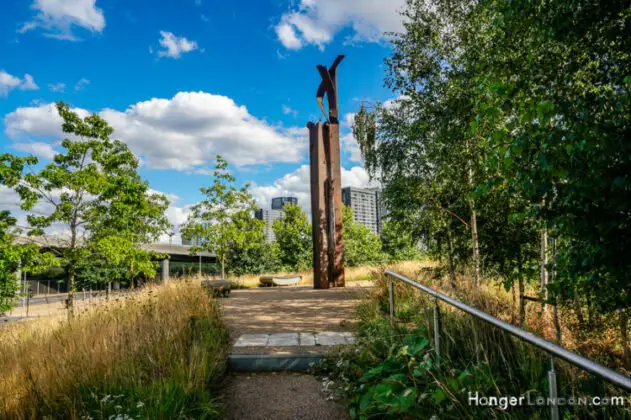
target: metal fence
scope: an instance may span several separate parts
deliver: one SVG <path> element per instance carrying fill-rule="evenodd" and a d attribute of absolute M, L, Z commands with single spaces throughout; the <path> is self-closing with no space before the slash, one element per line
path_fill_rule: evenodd
<path fill-rule="evenodd" d="M 548 372 L 549 394 L 551 402 L 551 419 L 559 420 L 559 412 L 557 402 L 557 383 L 556 372 L 554 368 L 554 356 L 562 359 L 579 368 L 589 372 L 609 382 L 631 392 L 631 378 L 625 376 L 584 357 L 563 348 L 523 329 L 519 328 L 463 303 L 391 270 L 386 270 L 385 275 L 390 277 L 389 286 L 390 320 L 394 325 L 395 317 L 395 299 L 394 286 L 395 280 L 401 281 L 434 297 L 434 308 L 433 313 L 435 350 L 438 361 L 440 358 L 440 308 L 438 302 L 442 301 L 476 318 L 486 322 L 520 339 L 537 347 L 550 355 L 550 369 Z"/>

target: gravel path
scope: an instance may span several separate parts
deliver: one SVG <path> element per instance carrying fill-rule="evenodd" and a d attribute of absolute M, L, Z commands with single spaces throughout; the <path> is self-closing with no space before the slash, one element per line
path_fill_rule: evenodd
<path fill-rule="evenodd" d="M 230 329 L 233 339 L 244 333 L 314 332 L 331 331 L 350 331 L 354 330 L 355 314 L 355 309 L 363 294 L 367 293 L 369 283 L 352 282 L 357 284 L 353 287 L 325 290 L 315 290 L 310 286 L 306 286 L 275 288 L 262 288 L 234 290 L 230 298 L 222 299 L 224 318 Z"/>
<path fill-rule="evenodd" d="M 290 373 L 270 374 L 236 374 L 229 377 L 224 396 L 227 410 L 225 418 L 231 420 L 292 420 L 296 419 L 305 420 L 343 420 L 349 418 L 344 405 L 334 401 L 326 400 L 320 389 L 320 384 L 316 378 L 310 375 Z"/>

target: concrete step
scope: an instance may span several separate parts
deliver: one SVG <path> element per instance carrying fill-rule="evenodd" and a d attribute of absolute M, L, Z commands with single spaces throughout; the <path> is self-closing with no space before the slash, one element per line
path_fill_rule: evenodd
<path fill-rule="evenodd" d="M 317 354 L 312 353 L 310 354 L 298 354 L 286 355 L 264 354 L 231 354 L 228 358 L 228 366 L 230 370 L 237 372 L 301 372 L 308 371 L 311 367 L 322 359 L 323 353 Z"/>
<path fill-rule="evenodd" d="M 354 340 L 353 334 L 349 332 L 322 332 L 318 333 L 306 332 L 293 332 L 295 333 L 244 334 L 236 340 L 231 354 L 228 359 L 229 368 L 234 371 L 241 372 L 261 372 L 280 371 L 299 372 L 309 370 L 313 364 L 319 362 L 327 351 L 352 344 Z"/>

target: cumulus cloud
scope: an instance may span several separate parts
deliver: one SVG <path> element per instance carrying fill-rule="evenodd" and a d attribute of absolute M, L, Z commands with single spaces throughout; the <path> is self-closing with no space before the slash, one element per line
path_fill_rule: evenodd
<path fill-rule="evenodd" d="M 271 208 L 271 201 L 273 197 L 284 196 L 293 196 L 298 198 L 298 203 L 305 211 L 310 212 L 310 170 L 309 165 L 302 165 L 302 166 L 278 179 L 273 183 L 269 185 L 261 185 L 253 184 L 252 188 L 252 192 L 259 206 L 266 209 Z M 359 166 L 355 166 L 349 169 L 342 168 L 342 175 L 341 177 L 342 187 L 354 187 L 361 188 L 378 186 L 375 182 L 370 181 L 369 175 L 363 167 Z"/>
<path fill-rule="evenodd" d="M 16 143 L 12 145 L 12 148 L 16 150 L 22 151 L 40 158 L 49 159 L 53 159 L 57 153 L 50 144 L 46 143 L 38 142 L 27 142 L 25 143 Z"/>
<path fill-rule="evenodd" d="M 30 8 L 36 13 L 32 20 L 22 25 L 18 32 L 22 33 L 39 28 L 43 30 L 45 36 L 59 39 L 75 41 L 80 40 L 73 33 L 73 27 L 80 27 L 92 32 L 101 33 L 105 27 L 105 19 L 102 10 L 96 6 L 96 0 L 34 0 Z"/>
<path fill-rule="evenodd" d="M 285 162 L 299 162 L 306 152 L 307 142 L 306 128 L 274 126 L 251 115 L 245 106 L 239 105 L 228 97 L 201 92 L 180 92 L 170 99 L 155 98 L 132 105 L 123 111 L 104 109 L 98 113 L 115 128 L 114 137 L 125 141 L 136 155 L 150 168 L 169 169 L 192 172 L 209 167 L 217 154 L 224 156 L 228 161 L 239 166 Z M 56 142 L 64 136 L 61 130 L 61 119 L 53 103 L 34 107 L 22 107 L 4 117 L 5 132 L 9 138 L 16 142 L 21 142 L 25 139 L 52 142 Z M 87 110 L 75 109 L 82 117 L 90 114 Z"/>
<path fill-rule="evenodd" d="M 9 92 L 14 89 L 25 90 L 38 90 L 39 88 L 30 74 L 25 74 L 23 79 L 12 75 L 3 70 L 0 70 L 0 97 L 4 97 L 8 96 Z"/>
<path fill-rule="evenodd" d="M 316 45 L 321 49 L 332 40 L 337 33 L 348 27 L 351 31 L 350 41 L 368 41 L 373 42 L 381 40 L 384 32 L 397 32 L 403 29 L 401 12 L 406 0 L 376 0 L 372 1 L 358 0 L 301 0 L 299 4 L 288 12 L 282 15 L 275 29 L 276 35 L 285 48 L 296 50 L 306 45 Z"/>
<path fill-rule="evenodd" d="M 170 32 L 160 31 L 161 38 L 159 41 L 160 48 L 157 53 L 159 57 L 167 57 L 177 59 L 179 59 L 183 53 L 188 53 L 198 49 L 197 42 L 189 40 L 184 37 L 179 37 Z"/>

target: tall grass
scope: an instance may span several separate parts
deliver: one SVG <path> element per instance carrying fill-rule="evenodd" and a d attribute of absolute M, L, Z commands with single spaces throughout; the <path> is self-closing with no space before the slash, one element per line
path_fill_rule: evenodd
<path fill-rule="evenodd" d="M 350 411 L 353 418 L 447 418 L 490 418 L 549 419 L 549 406 L 525 406 L 503 409 L 475 406 L 469 403 L 469 392 L 483 396 L 532 396 L 531 400 L 548 396 L 547 374 L 551 361 L 545 353 L 483 322 L 474 320 L 468 315 L 441 303 L 441 352 L 440 363 L 434 352 L 433 302 L 427 295 L 400 282 L 396 283 L 396 324 L 392 327 L 389 322 L 388 281 L 381 272 L 375 272 L 375 287 L 371 296 L 361 304 L 358 311 L 359 329 L 357 345 L 347 352 L 331 356 L 321 367 L 328 379 L 338 384 L 338 388 L 350 402 Z M 560 398 L 629 396 L 627 393 L 564 362 L 555 359 Z M 509 321 L 514 316 L 509 294 L 502 290 L 489 287 L 474 291 L 461 281 L 456 290 L 446 291 L 486 312 Z M 603 418 L 630 419 L 629 399 L 623 407 L 566 406 L 561 408 L 562 418 L 598 419 Z M 528 312 L 527 323 L 540 333 L 546 333 L 546 322 L 539 320 L 538 310 L 534 307 Z M 433 280 L 418 268 L 405 273 L 412 278 L 421 278 L 435 288 L 440 288 L 440 277 Z M 567 341 L 574 344 L 577 335 L 564 325 L 563 330 Z"/>
<path fill-rule="evenodd" d="M 13 325 L 0 332 L 0 418 L 28 419 L 33 418 L 140 418 L 163 419 L 190 418 L 213 418 L 219 416 L 219 407 L 213 395 L 213 387 L 224 371 L 229 344 L 229 334 L 220 317 L 218 304 L 207 296 L 198 285 L 185 281 L 148 289 L 130 297 L 112 300 L 83 310 L 70 323 L 53 319 L 46 322 Z"/>
<path fill-rule="evenodd" d="M 408 261 L 399 262 L 380 266 L 345 267 L 345 281 L 352 282 L 366 280 L 373 280 L 374 277 L 373 272 L 389 268 L 398 271 L 409 271 L 418 268 L 420 264 L 426 266 L 434 264 L 430 262 Z M 236 282 L 238 286 L 247 287 L 258 287 L 260 276 L 283 275 L 296 274 L 302 276 L 301 285 L 313 285 L 313 270 L 295 273 L 293 272 L 283 272 L 260 274 L 261 275 L 248 274 L 242 275 L 232 280 Z"/>

